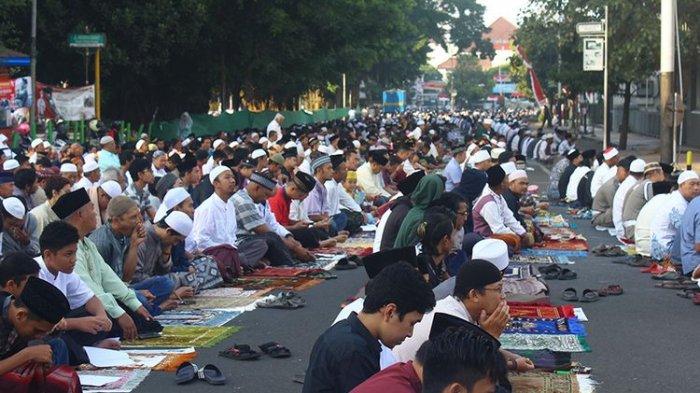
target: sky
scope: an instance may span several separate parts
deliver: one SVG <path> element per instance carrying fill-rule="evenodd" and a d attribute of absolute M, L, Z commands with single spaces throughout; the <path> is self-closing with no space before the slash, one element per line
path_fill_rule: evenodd
<path fill-rule="evenodd" d="M 479 3 L 486 7 L 484 17 L 486 26 L 488 26 L 499 17 L 504 17 L 514 24 L 518 25 L 518 14 L 521 8 L 528 4 L 529 0 L 478 0 Z"/>

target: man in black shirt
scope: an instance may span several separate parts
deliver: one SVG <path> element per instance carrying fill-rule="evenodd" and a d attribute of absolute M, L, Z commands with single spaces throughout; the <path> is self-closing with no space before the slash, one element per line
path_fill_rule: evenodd
<path fill-rule="evenodd" d="M 569 160 L 569 165 L 565 168 L 558 183 L 558 192 L 561 200 L 566 197 L 566 190 L 570 180 L 571 176 L 576 168 L 583 162 L 583 158 L 580 152 L 576 149 L 572 149 L 567 152 L 566 158 Z"/>
<path fill-rule="evenodd" d="M 322 392 L 348 392 L 380 370 L 381 341 L 389 349 L 399 344 L 412 334 L 413 326 L 421 320 L 424 314 L 435 306 L 435 298 L 430 287 L 415 269 L 405 262 L 399 262 L 386 267 L 368 283 L 365 290 L 366 294 L 362 311 L 358 314 L 353 312 L 346 320 L 339 321 L 323 333 L 316 342 L 312 350 L 303 388 L 303 393 Z"/>
<path fill-rule="evenodd" d="M 525 221 L 521 215 L 520 198 L 526 194 L 529 183 L 527 173 L 523 170 L 516 170 L 509 175 L 509 188 L 502 194 L 508 207 L 513 213 L 514 218 L 519 221 L 524 228 L 526 228 Z M 528 212 L 531 216 L 534 212 L 533 208 L 532 211 Z"/>

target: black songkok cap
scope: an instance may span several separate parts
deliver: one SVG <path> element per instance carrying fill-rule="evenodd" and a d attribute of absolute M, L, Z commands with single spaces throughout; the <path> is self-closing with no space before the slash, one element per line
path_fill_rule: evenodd
<path fill-rule="evenodd" d="M 345 162 L 345 158 L 343 154 L 332 154 L 334 155 L 330 155 L 330 158 L 333 169 L 338 169 L 339 166 L 344 162 Z"/>
<path fill-rule="evenodd" d="M 192 158 L 186 158 L 176 165 L 179 173 L 181 176 L 188 172 L 190 172 L 197 164 L 196 159 Z"/>
<path fill-rule="evenodd" d="M 370 152 L 370 156 L 373 160 L 375 162 L 378 164 L 383 166 L 388 164 L 389 160 L 388 155 L 387 155 L 385 150 L 378 150 Z"/>
<path fill-rule="evenodd" d="M 662 182 L 658 182 L 652 183 L 652 189 L 653 195 L 665 194 L 670 193 L 673 187 L 674 187 L 674 183 L 669 181 L 660 181 Z"/>
<path fill-rule="evenodd" d="M 572 161 L 582 154 L 576 149 L 572 149 L 567 152 L 566 157 L 571 161 Z"/>
<path fill-rule="evenodd" d="M 582 155 L 584 159 L 591 159 L 595 157 L 596 155 L 596 151 L 595 149 L 591 149 L 583 152 L 582 151 Z"/>
<path fill-rule="evenodd" d="M 277 183 L 272 179 L 260 172 L 253 172 L 249 180 L 258 184 L 266 188 L 271 190 L 275 190 Z"/>
<path fill-rule="evenodd" d="M 377 252 L 369 255 L 363 258 L 362 262 L 368 276 L 371 279 L 378 275 L 386 267 L 399 262 L 404 261 L 417 268 L 418 265 L 414 246 L 386 250 Z"/>
<path fill-rule="evenodd" d="M 500 348 L 500 342 L 487 332 L 478 326 L 463 319 L 444 313 L 435 313 L 434 316 L 429 335 L 429 340 L 439 336 L 449 330 L 458 329 L 463 329 L 485 338 L 492 342 L 497 348 Z"/>
<path fill-rule="evenodd" d="M 51 284 L 37 277 L 30 276 L 27 281 L 19 299 L 31 313 L 44 320 L 53 324 L 56 324 L 70 312 L 70 308 L 69 303 L 64 294 L 57 288 Z"/>
<path fill-rule="evenodd" d="M 631 164 L 636 158 L 636 156 L 632 155 L 628 156 L 627 156 L 620 160 L 618 165 L 625 169 L 626 171 L 630 171 Z"/>
<path fill-rule="evenodd" d="M 296 148 L 288 148 L 287 150 L 286 148 L 282 154 L 282 156 L 285 158 L 290 158 L 295 157 L 299 154 L 298 153 Z"/>
<path fill-rule="evenodd" d="M 398 183 L 397 187 L 401 192 L 404 196 L 408 196 L 414 191 L 417 186 L 418 182 L 425 176 L 425 172 L 423 170 L 419 170 L 414 172 L 410 175 L 403 179 L 402 181 Z"/>
<path fill-rule="evenodd" d="M 66 218 L 90 202 L 89 196 L 85 188 L 81 188 L 71 192 L 60 197 L 52 208 L 55 214 L 62 220 Z"/>
<path fill-rule="evenodd" d="M 316 179 L 312 176 L 302 171 L 297 171 L 294 177 L 293 181 L 298 188 L 303 192 L 308 193 L 315 188 L 316 184 Z"/>
<path fill-rule="evenodd" d="M 488 179 L 487 182 L 490 187 L 496 186 L 502 183 L 505 178 L 505 172 L 499 164 L 490 168 L 486 171 Z"/>

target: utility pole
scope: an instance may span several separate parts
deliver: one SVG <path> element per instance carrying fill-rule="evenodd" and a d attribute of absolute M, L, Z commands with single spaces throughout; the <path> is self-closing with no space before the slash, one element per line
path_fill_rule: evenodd
<path fill-rule="evenodd" d="M 346 74 L 344 73 L 342 73 L 342 107 L 345 108 L 346 108 Z"/>
<path fill-rule="evenodd" d="M 36 59 L 37 55 L 36 46 L 36 36 L 37 4 L 37 0 L 32 0 L 31 38 L 31 56 L 30 73 L 31 77 L 30 90 L 31 103 L 30 110 L 30 133 L 32 139 L 36 138 L 36 103 L 37 99 L 36 94 Z"/>
<path fill-rule="evenodd" d="M 608 77 L 609 71 L 608 54 L 609 50 L 608 46 L 609 26 L 609 9 L 608 5 L 605 5 L 605 29 L 604 52 L 604 102 L 603 127 L 603 148 L 606 149 L 610 142 L 610 138 L 609 113 L 609 96 Z"/>
<path fill-rule="evenodd" d="M 660 112 L 661 116 L 660 137 L 661 148 L 660 153 L 660 161 L 665 162 L 675 162 L 676 157 L 673 157 L 673 145 L 672 147 L 674 129 L 673 119 L 675 115 L 673 111 L 674 70 L 675 72 L 674 55 L 675 41 L 674 12 L 676 0 L 661 0 L 661 31 L 660 54 L 660 101 Z"/>

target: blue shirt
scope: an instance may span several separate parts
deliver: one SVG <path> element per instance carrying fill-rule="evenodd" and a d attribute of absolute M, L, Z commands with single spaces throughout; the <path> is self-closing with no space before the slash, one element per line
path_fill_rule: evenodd
<path fill-rule="evenodd" d="M 695 244 L 700 242 L 700 196 L 694 198 L 689 204 L 683 215 L 680 228 L 681 242 L 680 241 L 681 261 L 684 275 L 691 272 L 700 264 L 700 253 L 695 252 Z"/>
<path fill-rule="evenodd" d="M 453 157 L 446 166 L 443 174 L 446 177 L 445 190 L 447 192 L 451 191 L 459 185 L 462 177 L 462 170 L 457 160 Z"/>

